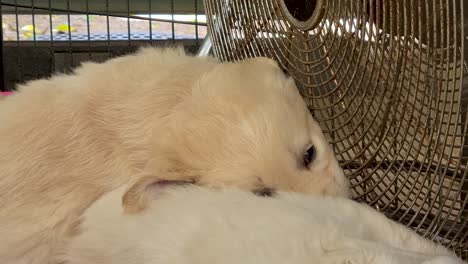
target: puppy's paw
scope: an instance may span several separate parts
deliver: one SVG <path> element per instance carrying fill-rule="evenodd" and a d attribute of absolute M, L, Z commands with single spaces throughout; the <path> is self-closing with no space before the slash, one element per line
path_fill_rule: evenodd
<path fill-rule="evenodd" d="M 124 194 L 122 197 L 122 205 L 124 212 L 130 214 L 137 213 L 143 211 L 146 207 L 149 200 L 153 199 L 157 196 L 162 194 L 170 187 L 180 186 L 192 184 L 196 182 L 193 180 L 183 180 L 179 179 L 175 180 L 162 179 L 157 177 L 151 176 L 144 176 L 136 181 Z"/>

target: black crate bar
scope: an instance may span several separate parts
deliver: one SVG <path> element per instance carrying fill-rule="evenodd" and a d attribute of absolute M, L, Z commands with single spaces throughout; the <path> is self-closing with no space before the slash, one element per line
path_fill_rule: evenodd
<path fill-rule="evenodd" d="M 0 91 L 6 91 L 5 86 L 6 85 L 5 80 L 4 62 L 3 51 L 3 24 L 2 22 L 2 27 L 0 30 L 0 81 L 1 79 L 0 86 Z M 0 21 L 3 22 L 2 10 L 2 6 L 0 2 Z"/>

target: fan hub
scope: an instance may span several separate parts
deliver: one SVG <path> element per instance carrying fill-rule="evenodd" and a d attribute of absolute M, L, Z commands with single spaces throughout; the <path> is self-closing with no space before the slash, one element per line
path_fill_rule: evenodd
<path fill-rule="evenodd" d="M 317 27 L 323 17 L 325 9 L 322 0 L 279 0 L 281 10 L 284 15 L 289 22 L 297 28 L 304 31 L 308 31 L 313 29 L 313 28 Z"/>

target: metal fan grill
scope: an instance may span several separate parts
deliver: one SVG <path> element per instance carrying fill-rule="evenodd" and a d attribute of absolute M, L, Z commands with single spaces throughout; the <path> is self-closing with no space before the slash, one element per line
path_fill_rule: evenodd
<path fill-rule="evenodd" d="M 468 259 L 468 170 L 467 166 L 468 156 L 467 112 L 468 102 L 467 44 L 468 19 L 463 0 L 439 0 L 435 1 L 411 0 L 234 0 L 204 0 L 208 18 L 209 32 L 215 55 L 222 60 L 240 60 L 247 57 L 264 56 L 275 58 L 288 73 L 293 76 L 313 115 L 319 122 L 335 148 L 336 153 L 350 179 L 356 199 L 365 201 L 392 218 L 411 227 L 424 236 L 434 239 L 453 249 L 464 259 Z"/>

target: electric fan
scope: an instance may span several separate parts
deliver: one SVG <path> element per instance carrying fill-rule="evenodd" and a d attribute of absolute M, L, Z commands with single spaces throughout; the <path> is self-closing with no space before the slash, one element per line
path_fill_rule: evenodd
<path fill-rule="evenodd" d="M 351 182 L 355 199 L 367 202 L 393 219 L 410 226 L 422 235 L 438 241 L 454 250 L 463 258 L 468 258 L 468 126 L 467 115 L 468 101 L 467 44 L 468 19 L 463 7 L 463 0 L 441 0 L 437 1 L 405 0 L 204 0 L 210 37 L 205 46 L 211 43 L 214 54 L 222 61 L 239 60 L 247 57 L 266 56 L 276 59 L 288 74 L 293 76 L 313 115 L 320 122 Z"/>

